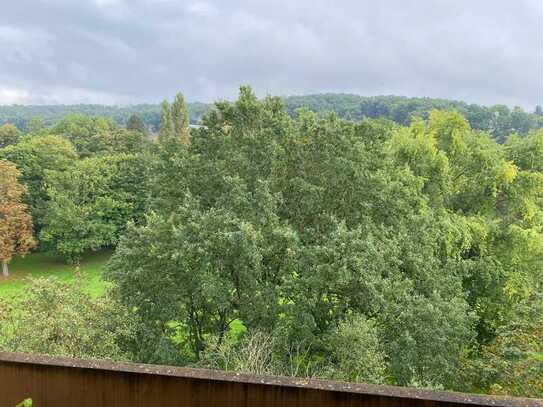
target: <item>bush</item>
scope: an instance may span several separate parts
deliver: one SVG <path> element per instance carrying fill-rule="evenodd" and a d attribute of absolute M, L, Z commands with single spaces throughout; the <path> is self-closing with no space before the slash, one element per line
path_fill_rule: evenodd
<path fill-rule="evenodd" d="M 385 383 L 386 356 L 379 340 L 377 329 L 374 320 L 366 318 L 362 315 L 356 315 L 338 324 L 327 344 L 329 348 L 329 360 L 330 364 L 324 373 L 328 378 L 354 382 Z"/>
<path fill-rule="evenodd" d="M 79 358 L 95 358 L 119 360 L 129 360 L 131 356 L 123 350 L 127 342 L 131 340 L 132 330 L 132 316 L 126 309 L 108 297 L 94 299 L 76 283 L 65 283 L 51 278 L 33 280 L 24 298 L 15 299 L 7 303 L 0 314 L 0 349 L 13 352 L 34 353 Z"/>

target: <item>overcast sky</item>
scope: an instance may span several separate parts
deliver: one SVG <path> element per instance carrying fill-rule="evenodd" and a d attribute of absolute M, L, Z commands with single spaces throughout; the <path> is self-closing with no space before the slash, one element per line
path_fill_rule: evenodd
<path fill-rule="evenodd" d="M 282 95 L 327 92 L 344 92 L 365 95 L 389 94 L 451 98 L 487 104 L 503 103 L 531 108 L 543 102 L 543 0 L 224 0 L 218 1 L 158 0 L 4 0 L 0 7 L 0 104 L 21 103 L 92 103 L 123 104 L 159 101 L 181 91 L 193 102 L 235 97 L 239 84 L 250 84 L 259 95 Z"/>

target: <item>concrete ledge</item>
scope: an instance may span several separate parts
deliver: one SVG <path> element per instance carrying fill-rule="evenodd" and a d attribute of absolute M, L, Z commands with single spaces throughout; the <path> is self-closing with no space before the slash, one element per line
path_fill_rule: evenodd
<path fill-rule="evenodd" d="M 486 396 L 449 392 L 440 392 L 418 389 L 293 378 L 249 375 L 209 370 L 84 360 L 0 352 L 0 400 L 10 400 L 5 403 L 0 401 L 0 406 L 10 406 L 26 397 L 33 397 L 36 406 L 57 406 L 51 403 L 63 402 L 62 406 L 161 406 L 165 405 L 180 406 L 309 406 L 453 406 L 523 406 L 530 407 L 543 406 L 543 400 Z"/>

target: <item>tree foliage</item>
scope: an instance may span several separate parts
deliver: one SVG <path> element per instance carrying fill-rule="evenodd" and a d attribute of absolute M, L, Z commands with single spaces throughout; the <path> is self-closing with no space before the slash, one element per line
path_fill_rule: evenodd
<path fill-rule="evenodd" d="M 107 119 L 69 116 L 51 129 L 43 128 L 19 138 L 17 144 L 0 149 L 0 156 L 18 163 L 31 196 L 26 199 L 39 220 L 41 242 L 77 263 L 85 251 L 117 246 L 105 273 L 120 309 L 130 310 L 130 340 L 122 342 L 121 354 L 140 362 L 206 366 L 256 373 L 268 373 L 462 390 L 541 396 L 541 270 L 543 255 L 543 146 L 540 117 L 503 106 L 488 108 L 448 101 L 386 97 L 362 98 L 349 95 L 324 95 L 302 98 L 258 98 L 244 86 L 236 102 L 219 102 L 207 108 L 201 127 L 189 130 L 189 114 L 182 94 L 161 105 L 158 143 L 149 144 L 135 115 L 126 129 Z"/>
<path fill-rule="evenodd" d="M 120 126 L 126 126 L 131 116 L 136 115 L 140 116 L 144 123 L 153 131 L 158 131 L 160 120 L 160 106 L 147 104 L 127 106 L 89 105 L 79 104 L 77 105 L 31 105 L 27 106 L 19 105 L 6 105 L 0 106 L 0 125 L 10 123 L 17 127 L 20 131 L 32 131 L 34 119 L 39 119 L 45 127 L 50 127 L 54 126 L 61 121 L 65 116 L 74 114 L 87 116 L 107 118 L 113 121 Z M 197 124 L 203 115 L 209 108 L 208 104 L 193 102 L 188 105 L 190 120 L 191 124 Z"/>
<path fill-rule="evenodd" d="M 53 134 L 59 135 L 70 141 L 74 146 L 76 150 L 83 158 L 97 153 L 107 151 L 108 140 L 115 126 L 111 121 L 104 118 L 93 118 L 86 115 L 74 115 L 65 116 L 52 130 Z"/>
<path fill-rule="evenodd" d="M 372 118 L 385 118 L 402 125 L 411 125 L 413 118 L 427 119 L 432 110 L 444 110 L 458 112 L 466 118 L 473 129 L 487 132 L 500 143 L 505 141 L 513 133 L 526 134 L 531 130 L 543 127 L 542 116 L 536 112 L 532 113 L 527 112 L 519 107 L 510 108 L 504 105 L 484 106 L 451 100 L 427 98 L 412 98 L 396 96 L 382 96 L 366 97 L 348 94 L 317 94 L 310 95 L 286 97 L 285 102 L 289 113 L 294 114 L 297 108 L 303 107 L 318 113 L 335 112 L 340 117 L 352 120 L 359 120 L 365 117 Z"/>
<path fill-rule="evenodd" d="M 0 196 L 0 258 L 3 268 L 3 275 L 7 277 L 9 275 L 8 264 L 15 255 L 25 255 L 35 246 L 35 242 L 33 238 L 32 219 L 27 206 L 23 201 L 23 196 L 27 189 L 19 183 L 20 173 L 17 169 L 14 164 L 4 160 L 0 160 Z"/>
<path fill-rule="evenodd" d="M 51 130 L 52 133 L 63 137 L 71 142 L 80 156 L 84 158 L 99 154 L 103 155 L 121 152 L 129 153 L 142 151 L 146 149 L 147 140 L 144 132 L 128 129 L 120 128 L 112 121 L 105 118 L 98 118 L 82 115 L 70 115 L 65 117 L 56 125 Z"/>
<path fill-rule="evenodd" d="M 119 154 L 115 155 L 95 156 L 78 161 L 67 171 L 50 173 L 48 179 L 48 205 L 39 239 L 46 247 L 50 247 L 71 261 L 77 264 L 85 252 L 115 245 L 129 221 L 142 217 L 146 197 L 142 186 L 145 182 L 146 174 L 145 161 L 141 155 Z"/>
<path fill-rule="evenodd" d="M 174 102 L 170 105 L 166 100 L 161 104 L 160 125 L 158 140 L 162 145 L 173 141 L 182 145 L 187 146 L 190 141 L 189 115 L 183 95 L 180 93 L 176 95 Z"/>
<path fill-rule="evenodd" d="M 47 182 L 48 174 L 52 172 L 67 172 L 79 157 L 69 141 L 59 136 L 51 135 L 44 136 L 26 137 L 16 145 L 12 145 L 0 150 L 0 157 L 16 164 L 18 169 L 21 173 L 20 182 L 26 186 L 27 190 L 25 201 L 30 207 L 35 228 L 37 233 L 41 230 L 49 200 L 47 192 Z"/>
<path fill-rule="evenodd" d="M 6 123 L 0 126 L 0 148 L 2 148 L 14 144 L 16 144 L 20 136 L 20 132 L 16 127 L 9 123 Z"/>
<path fill-rule="evenodd" d="M 467 119 L 473 129 L 488 132 L 499 142 L 503 142 L 512 134 L 516 133 L 525 135 L 531 130 L 543 127 L 543 114 L 540 106 L 536 106 L 534 114 L 517 107 L 510 108 L 504 105 L 484 106 L 451 100 L 428 98 L 412 98 L 397 96 L 377 96 L 367 97 L 349 94 L 315 94 L 285 97 L 284 102 L 287 112 L 294 117 L 297 109 L 302 108 L 321 114 L 335 112 L 339 117 L 351 120 L 360 120 L 364 118 L 384 118 L 402 125 L 410 125 L 413 117 L 426 119 L 432 110 L 444 110 L 460 112 Z M 54 126 L 66 116 L 73 114 L 107 118 L 122 126 L 127 125 L 133 115 L 139 115 L 147 127 L 158 133 L 160 123 L 161 105 L 139 105 L 123 107 L 115 106 L 87 105 L 24 106 L 12 105 L 10 106 L 0 106 L 0 124 L 11 123 L 22 131 L 28 131 L 33 127 L 31 121 L 36 118 L 40 118 L 45 126 Z M 198 124 L 209 109 L 214 106 L 208 104 L 195 102 L 187 104 L 191 124 Z"/>
<path fill-rule="evenodd" d="M 367 320 L 364 316 L 356 315 L 338 323 L 337 327 L 327 339 L 328 353 L 330 360 L 328 364 L 328 370 L 324 372 L 326 376 L 339 380 L 353 382 L 386 383 L 386 355 L 375 321 Z"/>
<path fill-rule="evenodd" d="M 466 362 L 466 372 L 469 382 L 474 383 L 476 388 L 484 388 L 494 394 L 508 395 L 512 394 L 538 398 L 542 397 L 543 379 L 543 303 L 541 296 L 540 284 L 538 284 L 538 290 L 515 307 L 514 317 L 498 330 L 496 337 L 482 348 L 480 357 Z"/>
<path fill-rule="evenodd" d="M 235 321 L 241 321 L 250 331 L 268 332 L 281 338 L 274 347 L 275 358 L 282 354 L 285 365 L 296 348 L 301 353 L 302 370 L 317 365 L 326 370 L 323 360 L 333 360 L 345 368 L 333 376 L 429 386 L 454 386 L 463 361 L 477 343 L 492 340 L 507 317 L 506 307 L 529 288 L 521 282 L 532 272 L 528 266 L 519 275 L 518 264 L 538 252 L 526 252 L 519 236 L 537 233 L 537 226 L 523 219 L 520 199 L 523 173 L 506 158 L 501 148 L 486 135 L 474 131 L 458 113 L 437 112 L 405 129 L 383 121 L 347 122 L 333 115 L 325 117 L 301 111 L 291 120 L 279 98 L 257 99 L 248 88 L 242 88 L 238 102 L 217 104 L 204 119 L 204 127 L 198 130 L 188 148 L 159 148 L 153 166 L 149 211 L 145 224 L 129 227 L 108 268 L 108 277 L 118 284 L 120 295 L 128 306 L 136 308 L 144 326 L 156 337 L 168 338 L 169 321 L 179 321 L 183 333 L 180 349 L 186 360 L 199 360 L 223 345 Z M 370 321 L 373 346 L 379 349 L 375 366 L 367 375 L 341 355 L 331 356 L 328 338 L 340 339 L 353 333 L 346 328 L 354 313 L 359 316 L 360 340 L 369 333 L 361 321 Z"/>
<path fill-rule="evenodd" d="M 140 115 L 139 115 L 135 113 L 130 116 L 130 117 L 127 122 L 126 127 L 129 130 L 136 131 L 145 134 L 146 131 L 145 124 L 142 119 Z"/>
<path fill-rule="evenodd" d="M 108 297 L 95 299 L 85 292 L 75 283 L 64 283 L 54 279 L 42 279 L 33 281 L 23 297 L 11 301 L 4 305 L 0 318 L 0 349 L 12 352 L 34 353 L 77 358 L 88 358 L 122 360 L 130 359 L 131 355 L 126 353 L 127 344 L 131 341 L 133 317 L 130 313 Z"/>

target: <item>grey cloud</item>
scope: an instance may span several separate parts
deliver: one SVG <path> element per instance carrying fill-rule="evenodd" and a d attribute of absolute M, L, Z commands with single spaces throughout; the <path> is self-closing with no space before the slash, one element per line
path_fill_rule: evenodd
<path fill-rule="evenodd" d="M 455 98 L 487 104 L 502 103 L 527 107 L 543 102 L 543 81 L 539 80 L 543 67 L 543 55 L 541 51 L 543 6 L 539 0 L 506 1 L 502 0 L 383 0 L 379 1 L 331 0 L 232 0 L 228 1 L 132 0 L 20 0 L 3 4 L 0 21 L 0 103 L 19 102 L 27 103 L 76 102 L 120 103 L 155 102 L 182 90 L 191 101 L 234 97 L 240 84 L 251 84 L 259 95 L 313 93 L 326 91 L 359 93 L 364 95 L 391 94 Z"/>

